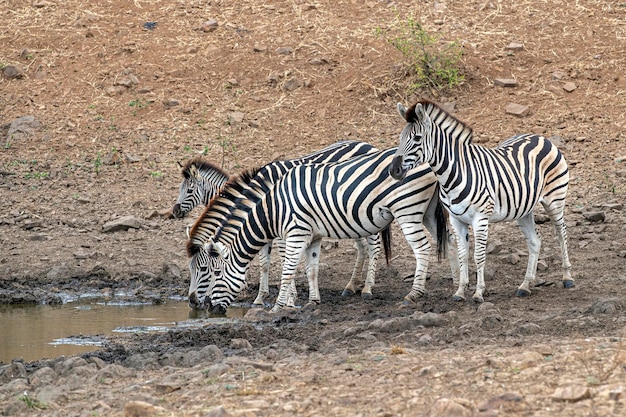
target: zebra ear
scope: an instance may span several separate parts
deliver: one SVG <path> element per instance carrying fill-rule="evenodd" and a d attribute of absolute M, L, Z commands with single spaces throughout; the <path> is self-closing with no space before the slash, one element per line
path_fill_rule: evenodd
<path fill-rule="evenodd" d="M 429 116 L 426 112 L 422 104 L 418 103 L 415 107 L 415 117 L 416 121 L 423 125 L 425 129 L 425 130 L 429 130 L 432 124 L 432 122 Z"/>
<path fill-rule="evenodd" d="M 199 170 L 195 164 L 191 164 L 189 167 L 189 171 L 190 177 L 196 179 L 200 178 Z"/>
<path fill-rule="evenodd" d="M 215 248 L 220 254 L 224 259 L 227 259 L 228 258 L 230 253 L 229 250 L 223 243 L 219 242 L 214 242 L 214 246 Z"/>
<path fill-rule="evenodd" d="M 404 120 L 408 121 L 406 113 L 408 109 L 402 104 L 401 103 L 397 103 L 397 109 L 399 113 Z"/>

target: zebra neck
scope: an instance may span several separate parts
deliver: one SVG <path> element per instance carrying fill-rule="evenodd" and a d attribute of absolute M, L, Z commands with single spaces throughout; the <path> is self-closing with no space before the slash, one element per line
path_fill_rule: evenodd
<path fill-rule="evenodd" d="M 433 171 L 437 176 L 439 182 L 444 190 L 448 190 L 461 183 L 468 174 L 475 145 L 471 144 L 471 130 L 467 129 L 462 125 L 458 125 L 450 132 L 443 130 L 438 130 L 434 136 L 437 145 L 432 145 L 431 157 L 429 163 Z"/>
<path fill-rule="evenodd" d="M 240 267 L 246 267 L 264 246 L 273 240 L 274 234 L 269 231 L 268 222 L 263 214 L 262 210 L 257 210 L 253 209 L 247 212 L 240 210 L 235 210 L 222 226 L 215 232 L 215 239 L 229 247 L 231 254 Z"/>

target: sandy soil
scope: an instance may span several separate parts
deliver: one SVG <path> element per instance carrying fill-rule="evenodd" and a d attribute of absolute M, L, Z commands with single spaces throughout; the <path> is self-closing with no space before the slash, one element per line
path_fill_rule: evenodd
<path fill-rule="evenodd" d="M 321 305 L 313 311 L 289 311 L 277 317 L 257 313 L 232 325 L 211 325 L 154 335 L 133 335 L 112 339 L 103 350 L 79 357 L 0 365 L 0 408 L 5 415 L 350 416 L 527 416 L 624 415 L 624 400 L 625 265 L 626 125 L 626 6 L 620 2 L 376 1 L 273 1 L 245 4 L 226 1 L 25 1 L 0 1 L 0 139 L 0 303 L 59 302 L 62 293 L 127 291 L 138 299 L 160 301 L 172 295 L 186 295 L 189 277 L 185 230 L 199 212 L 183 220 L 168 218 L 181 179 L 178 163 L 202 153 L 232 174 L 277 158 L 295 157 L 344 139 L 364 140 L 380 148 L 393 147 L 404 124 L 395 111 L 396 102 L 409 104 L 422 97 L 437 101 L 474 128 L 476 142 L 492 146 L 515 133 L 534 132 L 555 138 L 571 166 L 571 181 L 566 213 L 576 289 L 560 288 L 560 262 L 551 224 L 538 225 L 543 237 L 541 272 L 531 298 L 514 297 L 525 270 L 527 248 L 515 224 L 491 227 L 486 304 L 455 303 L 447 264 L 432 262 L 427 296 L 414 306 L 401 307 L 414 262 L 397 227 L 394 231 L 394 258 L 389 266 L 380 265 L 373 300 L 341 299 L 340 292 L 349 277 L 355 252 L 350 242 L 326 243 L 322 256 Z M 465 83 L 450 91 L 410 90 L 411 78 L 400 53 L 378 32 L 393 32 L 412 13 L 431 32 L 462 43 Z M 106 222 L 133 215 L 139 228 L 104 233 Z M 510 102 L 529 107 L 522 118 L 505 112 Z M 517 87 L 500 87 L 495 79 L 516 79 Z M 272 270 L 272 293 L 275 297 L 279 270 Z M 298 279 L 301 298 L 306 299 L 305 279 Z M 16 130 L 18 119 L 32 115 Z M 250 302 L 257 282 L 251 281 Z"/>

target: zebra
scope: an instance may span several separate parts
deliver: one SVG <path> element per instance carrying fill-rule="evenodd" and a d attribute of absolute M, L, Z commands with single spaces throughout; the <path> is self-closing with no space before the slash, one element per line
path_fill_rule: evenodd
<path fill-rule="evenodd" d="M 397 150 L 393 148 L 353 158 L 348 161 L 294 166 L 277 179 L 268 179 L 265 168 L 243 174 L 223 190 L 221 196 L 213 201 L 193 226 L 187 246 L 192 282 L 208 284 L 196 286 L 196 293 L 190 295 L 206 304 L 210 312 L 223 314 L 245 284 L 246 271 L 255 255 L 269 240 L 278 237 L 285 239 L 286 251 L 279 295 L 271 312 L 277 312 L 285 306 L 289 287 L 295 273 L 296 267 L 304 255 L 309 283 L 309 304 L 319 304 L 320 298 L 317 282 L 321 237 L 344 238 L 356 238 L 373 235 L 388 227 L 395 217 L 416 257 L 416 267 L 411 292 L 403 298 L 406 303 L 414 301 L 423 295 L 430 254 L 430 243 L 423 226 L 437 239 L 438 254 L 444 253 L 447 237 L 447 230 L 443 210 L 438 203 L 436 178 L 427 164 L 411 170 L 403 181 L 399 182 L 390 177 L 387 169 Z M 220 223 L 210 240 L 203 236 L 203 228 L 216 222 Z M 203 294 L 197 289 L 206 289 Z"/>
<path fill-rule="evenodd" d="M 230 176 L 221 169 L 202 157 L 197 157 L 188 161 L 182 168 L 183 180 L 180 185 L 178 199 L 172 210 L 173 215 L 178 218 L 183 217 L 199 205 L 206 205 L 216 196 L 229 180 Z M 275 161 L 273 175 L 280 176 L 282 171 L 293 164 L 345 160 L 354 156 L 366 154 L 378 150 L 370 144 L 358 141 L 342 141 L 328 146 L 320 150 L 300 158 L 287 161 Z M 349 296 L 355 293 L 364 269 L 366 254 L 369 259 L 368 275 L 374 274 L 374 269 L 379 252 L 380 242 L 378 235 L 374 235 L 369 240 L 363 239 L 354 240 L 357 251 L 357 258 L 351 278 L 343 292 L 343 296 Z M 258 295 L 253 302 L 253 306 L 263 306 L 265 297 L 269 294 L 269 278 L 271 241 L 259 252 L 259 261 L 261 272 Z M 371 298 L 371 286 L 366 285 L 361 291 L 362 298 Z M 279 238 L 276 243 L 280 253 L 284 253 L 284 245 Z M 384 244 L 388 242 L 387 229 L 383 233 Z M 199 307 L 191 299 L 190 306 L 195 309 Z M 388 257 L 389 248 L 387 244 L 385 251 Z"/>
<path fill-rule="evenodd" d="M 468 226 L 472 227 L 475 241 L 474 256 L 477 273 L 477 284 L 473 299 L 478 302 L 483 302 L 485 257 L 489 223 L 516 220 L 527 241 L 529 256 L 525 277 L 516 294 L 520 297 L 530 296 L 530 282 L 535 278 L 541 242 L 535 227 L 533 211 L 538 202 L 542 204 L 553 223 L 562 254 L 562 283 L 565 289 L 574 287 L 567 247 L 567 235 L 564 217 L 564 209 L 569 177 L 568 167 L 565 159 L 556 146 L 543 136 L 532 134 L 520 134 L 505 140 L 496 147 L 490 149 L 472 143 L 472 129 L 431 101 L 423 100 L 408 108 L 399 103 L 397 109 L 407 124 L 401 133 L 399 146 L 388 172 L 400 181 L 412 167 L 427 162 L 434 172 L 440 185 L 439 192 L 441 201 L 450 214 L 450 221 L 458 246 L 458 258 L 460 271 L 459 286 L 453 298 L 456 302 L 465 300 L 465 291 L 469 283 L 468 270 Z"/>

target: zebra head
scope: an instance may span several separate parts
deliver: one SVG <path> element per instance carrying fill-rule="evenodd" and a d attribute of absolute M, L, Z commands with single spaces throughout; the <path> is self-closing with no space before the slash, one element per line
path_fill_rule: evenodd
<path fill-rule="evenodd" d="M 177 218 L 182 218 L 199 204 L 203 204 L 204 194 L 203 179 L 196 165 L 192 163 L 189 167 L 183 170 L 183 180 L 179 188 L 179 195 L 171 213 Z"/>
<path fill-rule="evenodd" d="M 210 314 L 225 315 L 227 309 L 245 284 L 245 270 L 242 275 L 230 264 L 230 251 L 223 243 L 210 240 L 192 256 L 190 263 L 190 275 L 189 304 L 190 308 L 198 310 L 208 310 Z"/>
<path fill-rule="evenodd" d="M 425 140 L 431 131 L 432 121 L 420 102 L 410 108 L 398 103 L 397 108 L 399 113 L 405 120 L 408 124 L 403 130 L 400 135 L 400 142 L 393 160 L 389 168 L 389 172 L 392 177 L 397 180 L 403 179 L 407 171 L 427 161 L 429 155 L 426 154 Z"/>

